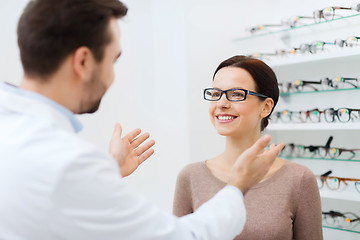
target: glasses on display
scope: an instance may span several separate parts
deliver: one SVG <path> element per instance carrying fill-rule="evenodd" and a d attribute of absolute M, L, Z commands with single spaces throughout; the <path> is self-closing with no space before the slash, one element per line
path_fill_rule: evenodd
<path fill-rule="evenodd" d="M 349 187 L 349 182 L 354 182 L 355 188 L 359 194 L 360 192 L 360 187 L 358 183 L 360 182 L 360 179 L 352 178 L 345 178 L 341 177 L 329 176 L 332 172 L 330 169 L 329 171 L 319 176 L 317 176 L 317 180 L 319 189 L 321 189 L 326 183 L 326 186 L 331 190 L 335 190 L 333 191 L 340 190 L 343 186 L 345 189 L 348 185 Z"/>
<path fill-rule="evenodd" d="M 235 88 L 233 89 L 223 90 L 215 88 L 206 88 L 203 93 L 204 95 L 204 99 L 208 101 L 219 101 L 221 98 L 223 94 L 225 94 L 228 101 L 233 101 L 237 102 L 238 101 L 245 101 L 248 95 L 252 95 L 264 98 L 268 98 L 268 97 L 262 94 L 258 93 L 248 90 Z"/>
<path fill-rule="evenodd" d="M 262 30 L 271 29 L 274 27 L 283 27 L 283 25 L 281 24 L 261 24 L 263 25 L 259 25 L 252 27 L 251 27 L 248 29 L 247 30 L 251 32 L 249 33 L 255 33 Z"/>
<path fill-rule="evenodd" d="M 356 214 L 349 212 L 343 213 L 331 210 L 331 211 L 326 212 L 322 212 L 323 219 L 323 223 L 328 226 L 334 227 L 347 228 L 351 228 L 360 223 L 360 219 Z"/>
<path fill-rule="evenodd" d="M 342 108 L 336 109 L 336 110 L 333 108 L 328 108 L 324 110 L 325 121 L 330 122 L 335 122 L 336 119 L 341 122 L 344 123 L 351 121 L 358 121 L 360 118 L 360 109 Z"/>
<path fill-rule="evenodd" d="M 353 11 L 354 14 L 359 12 L 360 10 L 360 4 L 356 4 L 351 7 L 328 7 L 321 10 L 315 10 L 313 13 L 313 17 L 315 22 L 317 23 L 322 21 L 323 20 L 327 21 L 332 20 L 336 17 L 343 17 L 340 15 L 334 13 L 339 12 L 338 10 L 342 10 Z"/>
<path fill-rule="evenodd" d="M 342 48 L 345 47 L 352 47 L 359 46 L 360 44 L 359 40 L 360 38 L 360 37 L 356 36 L 352 36 L 350 37 L 345 40 L 341 39 L 337 39 L 334 41 L 335 45 Z"/>
<path fill-rule="evenodd" d="M 313 158 L 319 158 L 336 159 L 351 160 L 360 155 L 360 149 L 351 149 L 335 147 L 330 146 L 333 139 L 331 135 L 324 146 L 316 145 L 311 145 L 307 146 L 293 143 L 286 144 L 281 154 L 282 156 L 289 157 L 295 157 L 306 158 L 304 157 Z"/>
<path fill-rule="evenodd" d="M 280 121 L 284 123 L 318 123 L 324 120 L 329 123 L 333 123 L 338 121 L 342 123 L 353 122 L 358 122 L 360 119 L 360 109 L 342 108 L 337 109 L 329 108 L 322 110 L 316 108 L 311 110 L 303 111 L 292 111 L 288 110 L 276 111 L 272 114 L 271 122 L 276 123 Z"/>
<path fill-rule="evenodd" d="M 335 77 L 331 78 L 327 77 L 323 77 L 319 81 L 309 80 L 297 80 L 289 82 L 282 82 L 278 83 L 280 93 L 287 93 L 307 91 L 333 90 L 359 88 L 359 78 L 351 77 Z"/>

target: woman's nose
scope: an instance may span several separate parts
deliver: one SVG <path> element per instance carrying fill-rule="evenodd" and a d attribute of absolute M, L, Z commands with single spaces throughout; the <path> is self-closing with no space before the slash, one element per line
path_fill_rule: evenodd
<path fill-rule="evenodd" d="M 226 96 L 225 92 L 218 101 L 217 104 L 219 108 L 228 108 L 230 107 L 230 103 Z"/>

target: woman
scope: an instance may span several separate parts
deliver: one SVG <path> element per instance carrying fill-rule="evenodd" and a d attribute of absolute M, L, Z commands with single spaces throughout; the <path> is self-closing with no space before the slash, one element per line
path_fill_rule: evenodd
<path fill-rule="evenodd" d="M 193 212 L 225 186 L 229 179 L 232 167 L 239 155 L 256 141 L 268 124 L 268 120 L 278 100 L 279 91 L 275 74 L 270 67 L 260 60 L 242 56 L 235 56 L 222 62 L 215 71 L 213 78 L 213 87 L 204 91 L 204 98 L 210 101 L 209 112 L 211 121 L 219 134 L 226 137 L 226 146 L 223 153 L 211 159 L 201 162 L 194 163 L 187 166 L 179 173 L 174 200 L 174 215 L 182 216 Z M 315 177 L 309 169 L 298 164 L 277 158 L 267 174 L 262 181 L 248 191 L 244 198 L 247 211 L 247 219 L 243 232 L 234 239 L 238 240 L 287 240 L 296 239 L 317 240 L 322 239 L 322 221 L 320 197 Z"/>

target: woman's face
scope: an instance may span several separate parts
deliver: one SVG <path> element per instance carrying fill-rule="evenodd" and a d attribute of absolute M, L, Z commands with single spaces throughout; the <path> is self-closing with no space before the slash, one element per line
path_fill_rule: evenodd
<path fill-rule="evenodd" d="M 253 95 L 248 95 L 245 101 L 236 102 L 227 100 L 227 99 L 224 93 L 219 101 L 210 102 L 209 111 L 211 121 L 219 134 L 225 136 L 238 136 L 252 134 L 259 134 L 260 130 L 260 126 L 262 118 L 268 116 L 263 112 L 266 107 L 266 102 Z M 234 88 L 240 88 L 256 92 L 256 87 L 255 82 L 250 74 L 246 70 L 236 67 L 224 67 L 216 73 L 213 83 L 213 88 L 217 88 L 222 90 L 226 90 Z"/>

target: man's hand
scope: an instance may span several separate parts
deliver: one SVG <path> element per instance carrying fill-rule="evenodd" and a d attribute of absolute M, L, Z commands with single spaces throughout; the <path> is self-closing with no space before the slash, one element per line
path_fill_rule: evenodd
<path fill-rule="evenodd" d="M 269 144 L 271 138 L 269 135 L 265 135 L 258 140 L 255 144 L 245 151 L 240 155 L 232 169 L 231 177 L 228 184 L 233 185 L 239 188 L 242 192 L 245 195 L 248 190 L 253 186 L 259 182 L 266 174 L 274 161 L 285 145 L 282 143 L 276 146 L 272 143 L 268 151 L 263 149 Z"/>
<path fill-rule="evenodd" d="M 137 167 L 147 159 L 154 153 L 154 149 L 150 148 L 155 144 L 155 140 L 151 140 L 145 143 L 144 142 L 148 139 L 150 135 L 149 133 L 145 133 L 139 136 L 137 136 L 141 133 L 141 129 L 136 129 L 127 134 L 125 137 L 121 138 L 122 130 L 121 126 L 118 122 L 115 127 L 113 135 L 111 140 L 109 149 L 110 155 L 116 159 L 120 167 L 120 172 L 123 177 L 130 175 Z"/>

